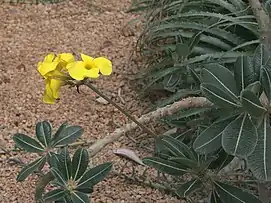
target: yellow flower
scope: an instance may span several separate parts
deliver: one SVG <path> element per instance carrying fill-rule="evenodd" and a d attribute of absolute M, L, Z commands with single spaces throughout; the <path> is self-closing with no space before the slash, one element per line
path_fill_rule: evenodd
<path fill-rule="evenodd" d="M 74 61 L 74 57 L 72 54 L 68 53 L 63 53 L 56 56 L 54 54 L 50 53 L 44 58 L 43 62 L 39 62 L 38 65 L 38 70 L 41 75 L 45 78 L 45 89 L 43 98 L 43 102 L 50 104 L 54 104 L 56 100 L 60 97 L 59 96 L 60 87 L 64 85 L 67 78 L 67 73 L 65 72 L 67 64 L 72 62 Z"/>
<path fill-rule="evenodd" d="M 83 54 L 81 54 L 82 61 L 73 62 L 68 64 L 67 67 L 69 74 L 73 79 L 78 80 L 82 80 L 86 78 L 98 78 L 99 76 L 99 72 L 104 75 L 110 75 L 112 72 L 112 62 L 109 60 L 103 57 L 93 58 L 87 55 Z"/>
<path fill-rule="evenodd" d="M 47 78 L 51 76 L 62 75 L 62 76 L 66 74 L 60 74 L 59 72 L 66 69 L 67 64 L 70 63 L 74 62 L 74 56 L 70 53 L 63 53 L 56 56 L 52 53 L 50 53 L 45 57 L 43 62 L 39 62 L 38 65 L 38 70 L 41 75 L 45 78 Z"/>
<path fill-rule="evenodd" d="M 59 98 L 59 92 L 60 88 L 64 83 L 64 81 L 59 80 L 55 79 L 51 79 L 47 78 L 49 79 L 45 79 L 45 89 L 43 98 L 43 102 L 50 104 L 55 104 L 57 99 Z"/>

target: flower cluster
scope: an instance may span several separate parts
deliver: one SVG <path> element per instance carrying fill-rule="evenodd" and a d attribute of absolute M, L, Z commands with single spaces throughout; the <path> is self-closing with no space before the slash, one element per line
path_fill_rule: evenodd
<path fill-rule="evenodd" d="M 85 54 L 81 54 L 81 60 L 76 62 L 74 55 L 70 53 L 62 53 L 57 55 L 50 53 L 45 57 L 43 61 L 38 63 L 38 70 L 41 75 L 44 79 L 45 83 L 45 90 L 43 98 L 43 102 L 50 104 L 54 104 L 59 97 L 59 91 L 61 86 L 65 85 L 67 80 L 83 80 L 86 78 L 98 78 L 100 74 L 105 75 L 110 75 L 112 72 L 112 65 L 111 61 L 103 57 L 93 58 Z"/>

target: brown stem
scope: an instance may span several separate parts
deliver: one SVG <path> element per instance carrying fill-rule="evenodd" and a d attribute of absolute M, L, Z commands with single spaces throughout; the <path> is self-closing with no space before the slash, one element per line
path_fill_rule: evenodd
<path fill-rule="evenodd" d="M 182 109 L 192 108 L 205 107 L 211 107 L 213 104 L 204 97 L 190 97 L 174 103 L 158 109 L 154 111 L 144 115 L 139 118 L 138 121 L 139 123 L 144 124 L 148 123 L 151 121 L 156 120 L 168 115 L 171 115 Z M 113 142 L 118 140 L 126 133 L 136 128 L 138 126 L 134 123 L 129 123 L 118 129 L 106 136 L 102 139 L 98 140 L 92 145 L 88 148 L 91 158 L 107 145 Z"/>
<path fill-rule="evenodd" d="M 260 30 L 261 37 L 261 41 L 269 47 L 270 47 L 271 39 L 271 28 L 269 15 L 264 11 L 264 9 L 261 4 L 259 0 L 249 0 L 249 3 L 252 9 L 258 23 Z"/>
<path fill-rule="evenodd" d="M 92 90 L 107 101 L 120 111 L 122 113 L 130 119 L 140 127 L 147 133 L 151 135 L 155 135 L 153 136 L 157 135 L 152 131 L 146 127 L 146 126 L 139 122 L 131 115 L 125 110 L 104 94 L 95 87 L 92 85 L 90 81 L 86 80 L 83 84 L 90 88 Z"/>

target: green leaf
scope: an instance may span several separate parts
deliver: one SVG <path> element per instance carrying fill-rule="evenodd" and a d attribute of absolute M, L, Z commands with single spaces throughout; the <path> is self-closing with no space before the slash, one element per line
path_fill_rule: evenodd
<path fill-rule="evenodd" d="M 196 159 L 191 151 L 189 147 L 182 142 L 170 136 L 164 136 L 162 139 L 166 148 L 170 151 L 173 156 L 181 156 L 186 157 L 192 159 Z"/>
<path fill-rule="evenodd" d="M 53 190 L 49 192 L 44 195 L 44 200 L 47 201 L 54 201 L 58 200 L 62 198 L 66 195 L 66 192 L 64 190 L 60 189 L 56 189 L 54 190 Z"/>
<path fill-rule="evenodd" d="M 60 131 L 62 132 L 55 138 L 53 142 L 53 146 L 58 146 L 65 145 L 69 144 L 73 142 L 80 137 L 83 133 L 83 128 L 79 126 L 69 126 L 71 127 L 67 127 Z"/>
<path fill-rule="evenodd" d="M 170 135 L 176 139 L 181 140 L 179 141 L 183 141 L 185 138 L 190 137 L 193 135 L 193 129 L 188 129 L 190 130 L 184 131 L 186 132 L 176 133 L 176 135 Z"/>
<path fill-rule="evenodd" d="M 51 171 L 54 176 L 58 182 L 58 183 L 64 187 L 65 187 L 66 183 L 64 176 L 64 174 L 63 174 L 56 168 L 51 168 Z"/>
<path fill-rule="evenodd" d="M 271 101 L 271 73 L 270 69 L 268 69 L 264 67 L 262 67 L 262 75 L 261 80 L 264 91 L 269 101 Z"/>
<path fill-rule="evenodd" d="M 79 182 L 76 189 L 89 188 L 93 186 L 99 182 L 103 180 L 110 171 L 112 167 L 112 163 L 107 162 L 109 163 L 104 163 L 97 166 L 88 170 L 82 177 Z"/>
<path fill-rule="evenodd" d="M 244 158 L 248 156 L 253 152 L 257 142 L 258 138 L 257 131 L 253 123 L 247 114 L 242 114 L 239 116 L 232 122 L 226 127 L 222 134 L 222 145 L 224 149 L 228 154 L 239 157 Z"/>
<path fill-rule="evenodd" d="M 188 67 L 190 71 L 191 75 L 193 78 L 193 79 L 197 85 L 200 85 L 201 83 L 201 79 L 197 72 L 193 69 L 195 68 L 192 68 Z"/>
<path fill-rule="evenodd" d="M 259 79 L 261 70 L 262 67 L 265 66 L 268 68 L 270 68 L 271 66 L 271 60 L 270 58 L 271 54 L 267 46 L 263 44 L 259 44 L 259 45 L 255 51 L 253 57 L 253 63 L 254 71 L 257 77 L 257 79 Z"/>
<path fill-rule="evenodd" d="M 72 192 L 71 195 L 72 203 L 90 203 L 89 197 L 87 196 L 88 195 L 81 192 L 77 191 L 74 192 Z"/>
<path fill-rule="evenodd" d="M 216 154 L 218 154 L 218 158 L 212 162 L 211 163 L 208 168 L 211 169 L 217 169 L 219 171 L 229 164 L 233 159 L 234 157 L 235 156 L 229 155 L 222 149 Z"/>
<path fill-rule="evenodd" d="M 155 155 L 161 158 L 166 159 L 167 159 L 172 155 L 168 148 L 165 146 L 164 141 L 163 142 L 161 137 L 157 137 L 155 140 Z"/>
<path fill-rule="evenodd" d="M 46 121 L 41 121 L 43 122 L 38 122 L 36 125 L 36 136 L 38 140 L 42 143 L 44 147 L 46 147 L 50 146 L 51 138 L 52 128 L 50 123 Z"/>
<path fill-rule="evenodd" d="M 208 67 L 202 70 L 202 82 L 204 83 L 208 83 L 213 85 L 225 92 L 231 97 L 234 99 L 238 99 L 237 96 L 239 95 L 237 90 L 235 81 L 234 76 L 231 71 L 224 67 L 224 66 L 217 64 L 210 64 L 206 66 Z"/>
<path fill-rule="evenodd" d="M 47 159 L 50 166 L 51 167 L 58 168 L 59 163 L 60 161 L 59 154 L 51 153 L 49 154 L 47 154 Z"/>
<path fill-rule="evenodd" d="M 68 127 L 68 123 L 66 122 L 62 123 L 61 125 L 56 132 L 53 138 L 54 140 L 58 140 L 60 136 L 61 137 L 63 133 L 63 130 L 67 128 Z"/>
<path fill-rule="evenodd" d="M 44 156 L 40 158 L 31 163 L 26 165 L 20 172 L 18 175 L 16 180 L 19 181 L 23 181 L 32 173 L 37 170 L 43 165 L 45 164 L 46 160 L 46 156 Z"/>
<path fill-rule="evenodd" d="M 59 158 L 58 167 L 59 170 L 63 176 L 65 180 L 66 180 L 70 179 L 72 172 L 72 167 L 71 160 L 67 146 L 66 148 L 65 146 L 59 154 L 58 157 Z"/>
<path fill-rule="evenodd" d="M 176 46 L 176 52 L 178 56 L 178 61 L 180 61 L 184 60 L 188 56 L 190 52 L 189 45 L 185 43 L 177 43 Z"/>
<path fill-rule="evenodd" d="M 247 86 L 255 81 L 255 77 L 253 71 L 253 66 L 252 57 L 246 56 L 239 56 L 237 60 L 234 67 L 234 75 L 237 87 L 239 91 L 240 92 L 246 88 Z"/>
<path fill-rule="evenodd" d="M 176 193 L 179 197 L 184 198 L 188 196 L 192 193 L 201 188 L 202 186 L 202 182 L 198 179 L 192 179 L 192 180 L 184 184 L 176 190 Z"/>
<path fill-rule="evenodd" d="M 269 181 L 271 180 L 271 139 L 270 134 L 271 136 L 271 128 L 269 122 L 268 116 L 265 116 L 261 124 L 257 129 L 258 133 L 258 141 L 256 146 L 252 154 L 247 158 L 249 168 L 250 168 L 256 178 L 260 180 Z"/>
<path fill-rule="evenodd" d="M 249 114 L 253 117 L 259 118 L 263 116 L 263 115 L 266 111 L 266 110 L 262 105 L 258 97 L 254 93 L 249 90 L 246 90 L 246 89 L 241 92 L 241 101 L 244 108 Z"/>
<path fill-rule="evenodd" d="M 93 188 L 91 187 L 87 188 L 78 188 L 76 189 L 77 191 L 85 193 L 90 194 L 93 192 Z"/>
<path fill-rule="evenodd" d="M 28 136 L 23 134 L 18 133 L 13 136 L 13 139 L 17 146 L 23 149 L 28 152 L 32 152 L 36 153 L 43 152 L 44 148 L 34 139 Z"/>
<path fill-rule="evenodd" d="M 251 91 L 256 94 L 258 94 L 260 92 L 261 88 L 261 83 L 258 81 L 255 82 L 250 84 L 244 89 Z"/>
<path fill-rule="evenodd" d="M 179 163 L 180 165 L 187 166 L 187 167 L 195 170 L 195 171 L 200 170 L 200 167 L 197 161 L 193 160 L 183 157 L 172 157 L 168 160 Z"/>
<path fill-rule="evenodd" d="M 240 105 L 236 103 L 236 101 L 228 94 L 222 90 L 220 89 L 216 86 L 212 84 L 204 83 L 201 84 L 201 89 L 204 94 L 207 98 L 209 100 L 215 104 L 221 107 L 230 108 L 235 108 L 240 107 Z"/>
<path fill-rule="evenodd" d="M 221 140 L 222 134 L 224 130 L 227 126 L 234 118 L 235 117 L 213 123 L 210 127 L 207 128 L 203 131 L 201 133 L 196 139 L 194 142 L 193 147 L 194 148 L 196 152 L 203 154 L 208 154 L 217 150 L 220 148 L 221 148 Z"/>
<path fill-rule="evenodd" d="M 216 192 L 217 191 L 212 191 L 210 198 L 210 199 L 209 203 L 224 203 L 222 201 Z"/>
<path fill-rule="evenodd" d="M 215 181 L 215 187 L 216 191 L 220 197 L 223 202 L 228 203 L 262 203 L 260 200 L 253 195 L 249 193 L 243 191 L 239 188 L 226 184 L 221 182 Z"/>
<path fill-rule="evenodd" d="M 76 180 L 80 178 L 86 170 L 89 162 L 89 158 L 87 150 L 82 148 L 79 148 L 75 153 L 72 160 L 72 176 L 74 180 Z"/>
<path fill-rule="evenodd" d="M 158 157 L 147 157 L 142 160 L 144 164 L 145 164 L 158 170 L 159 171 L 172 175 L 174 175 L 179 176 L 184 174 L 187 172 L 186 167 L 183 166 L 175 162 L 167 160 L 162 159 Z"/>

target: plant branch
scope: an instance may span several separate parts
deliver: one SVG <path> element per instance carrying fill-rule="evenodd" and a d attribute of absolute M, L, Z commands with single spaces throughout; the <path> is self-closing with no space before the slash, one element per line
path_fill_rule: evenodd
<path fill-rule="evenodd" d="M 156 120 L 168 115 L 171 115 L 182 109 L 192 108 L 203 107 L 209 107 L 214 105 L 208 100 L 204 97 L 190 97 L 185 99 L 184 99 L 167 106 L 158 109 L 154 111 L 144 115 L 139 118 L 138 121 L 141 124 L 146 124 L 150 122 L 151 121 Z M 88 148 L 88 149 L 90 153 L 90 157 L 92 157 L 96 154 L 107 145 L 111 143 L 120 139 L 123 135 L 129 131 L 136 129 L 137 125 L 137 124 L 133 122 L 127 124 L 122 127 L 117 129 L 112 133 L 106 136 L 102 139 L 98 140 L 92 145 Z"/>
<path fill-rule="evenodd" d="M 146 127 L 146 126 L 139 122 L 131 115 L 121 107 L 112 100 L 105 95 L 95 87 L 92 85 L 90 81 L 86 80 L 83 84 L 88 87 L 111 104 L 116 108 L 122 113 L 130 119 L 140 127 L 147 133 L 154 136 L 156 135 L 155 133 Z"/>
<path fill-rule="evenodd" d="M 259 0 L 249 0 L 249 3 L 252 9 L 258 23 L 260 31 L 261 37 L 262 42 L 268 46 L 269 47 L 270 47 L 271 41 L 271 28 L 269 15 L 264 11 L 264 9 L 261 4 Z"/>

